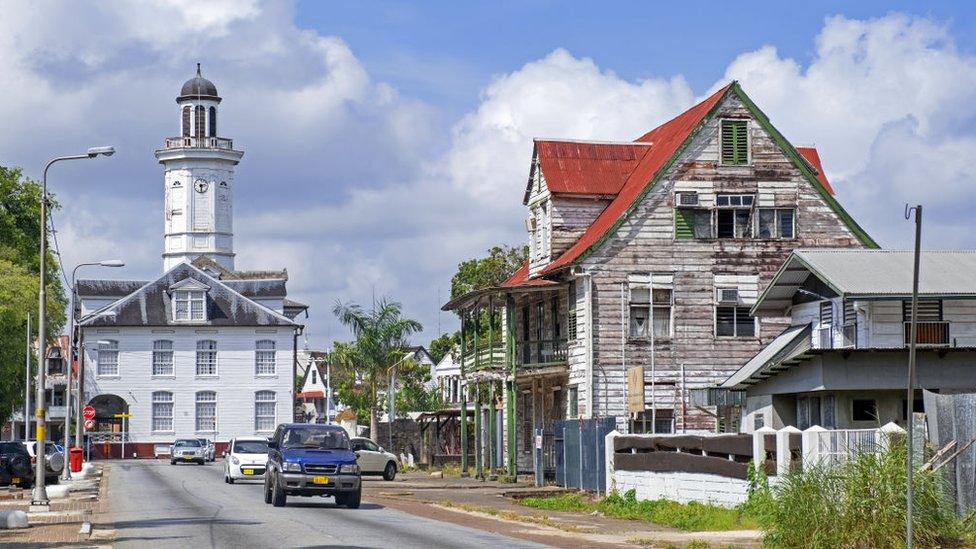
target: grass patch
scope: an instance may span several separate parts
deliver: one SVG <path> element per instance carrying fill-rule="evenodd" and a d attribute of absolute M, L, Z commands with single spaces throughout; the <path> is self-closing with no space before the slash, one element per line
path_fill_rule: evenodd
<path fill-rule="evenodd" d="M 444 477 L 461 477 L 461 468 L 459 463 L 447 463 L 437 468 L 431 468 L 430 471 L 433 472 L 438 471 L 442 472 Z M 474 476 L 474 468 L 470 467 L 468 469 L 469 476 Z"/>
<path fill-rule="evenodd" d="M 565 494 L 541 498 L 524 498 L 520 503 L 525 506 L 547 510 L 589 513 L 596 511 L 610 517 L 650 522 L 687 531 L 721 531 L 759 528 L 758 519 L 742 507 L 731 509 L 708 504 L 692 503 L 684 504 L 668 500 L 648 500 L 638 501 L 634 490 L 630 490 L 622 496 L 615 492 L 597 502 L 580 494 Z"/>
<path fill-rule="evenodd" d="M 692 540 L 685 544 L 682 544 L 645 537 L 629 538 L 626 543 L 657 549 L 711 549 L 715 546 L 706 541 L 698 539 Z M 723 546 L 727 549 L 736 549 L 736 545 Z"/>

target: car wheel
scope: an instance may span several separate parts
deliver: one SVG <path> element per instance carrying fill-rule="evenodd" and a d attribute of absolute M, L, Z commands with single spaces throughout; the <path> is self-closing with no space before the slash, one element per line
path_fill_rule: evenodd
<path fill-rule="evenodd" d="M 272 482 L 272 487 L 271 504 L 275 507 L 284 507 L 286 504 L 287 497 L 283 486 L 277 476 Z"/>
<path fill-rule="evenodd" d="M 351 509 L 357 509 L 360 507 L 361 499 L 361 488 L 354 492 L 345 494 L 342 504 Z"/>
<path fill-rule="evenodd" d="M 176 461 L 171 459 L 170 463 L 171 465 L 175 465 L 176 463 Z"/>
<path fill-rule="evenodd" d="M 46 484 L 49 485 L 54 485 L 58 484 L 60 480 L 60 476 L 53 476 L 51 477 L 47 477 L 46 480 Z"/>
<path fill-rule="evenodd" d="M 391 461 L 386 466 L 383 473 L 383 479 L 386 481 L 390 481 L 394 480 L 395 476 L 396 476 L 397 468 L 395 463 Z"/>
<path fill-rule="evenodd" d="M 233 484 L 235 483 L 235 479 L 232 477 L 228 477 L 228 482 L 229 484 Z"/>
<path fill-rule="evenodd" d="M 264 500 L 266 504 L 270 504 L 272 500 L 271 490 L 270 485 L 270 475 L 266 475 L 264 481 Z"/>

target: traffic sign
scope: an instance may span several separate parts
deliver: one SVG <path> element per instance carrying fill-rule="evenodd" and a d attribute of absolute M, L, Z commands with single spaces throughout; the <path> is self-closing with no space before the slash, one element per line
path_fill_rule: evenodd
<path fill-rule="evenodd" d="M 84 426 L 85 430 L 90 430 L 94 428 L 95 426 L 95 420 L 93 419 L 86 419 L 84 422 Z"/>
<path fill-rule="evenodd" d="M 96 411 L 93 406 L 88 405 L 83 408 L 83 415 L 84 419 L 89 420 L 93 420 L 96 415 Z"/>

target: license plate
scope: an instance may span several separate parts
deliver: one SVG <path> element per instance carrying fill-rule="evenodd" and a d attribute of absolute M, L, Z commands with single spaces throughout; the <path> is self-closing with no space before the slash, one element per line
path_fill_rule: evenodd
<path fill-rule="evenodd" d="M 326 476 L 314 476 L 312 479 L 313 484 L 328 484 L 330 479 Z"/>
<path fill-rule="evenodd" d="M 242 469 L 242 473 L 245 475 L 252 475 L 254 474 L 254 470 L 252 469 Z"/>
<path fill-rule="evenodd" d="M 190 455 L 187 455 L 183 456 L 183 459 L 188 460 L 192 460 L 193 458 L 194 457 Z"/>

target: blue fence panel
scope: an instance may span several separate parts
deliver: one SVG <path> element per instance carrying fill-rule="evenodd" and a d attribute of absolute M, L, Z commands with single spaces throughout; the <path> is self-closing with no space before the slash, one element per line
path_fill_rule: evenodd
<path fill-rule="evenodd" d="M 553 431 L 554 441 L 553 446 L 555 466 L 555 483 L 559 486 L 565 486 L 565 466 L 564 461 L 565 457 L 564 438 L 564 420 L 554 420 Z"/>

